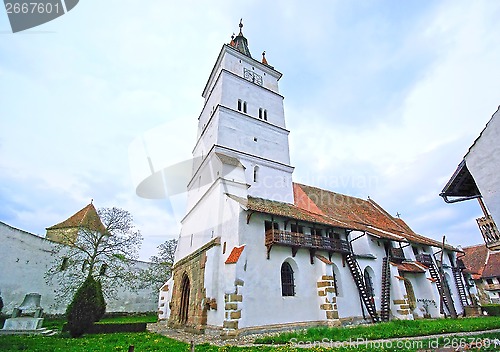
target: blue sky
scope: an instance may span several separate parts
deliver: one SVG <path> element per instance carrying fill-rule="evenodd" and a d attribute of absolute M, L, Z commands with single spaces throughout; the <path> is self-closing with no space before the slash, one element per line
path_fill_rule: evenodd
<path fill-rule="evenodd" d="M 285 97 L 285 114 L 290 136 L 290 151 L 296 181 L 363 198 L 371 197 L 393 215 L 397 213 L 417 232 L 439 240 L 445 234 L 450 244 L 471 245 L 482 241 L 474 219 L 482 214 L 474 201 L 448 205 L 437 195 L 500 103 L 500 1 L 238 1 L 156 1 L 81 0 L 73 10 L 58 19 L 22 33 L 11 34 L 6 12 L 0 9 L 0 221 L 43 236 L 47 227 L 64 220 L 93 200 L 97 207 L 117 206 L 130 211 L 145 239 L 140 258 L 147 259 L 164 240 L 177 237 L 182 210 L 168 211 L 183 204 L 178 199 L 148 200 L 136 196 L 137 170 L 131 156 L 135 141 L 148 134 L 164 135 L 173 147 L 148 150 L 166 163 L 188 159 L 195 143 L 197 119 L 204 103 L 201 94 L 222 45 L 228 42 L 241 17 L 252 54 L 257 60 L 265 49 L 267 61 L 283 74 L 279 89 Z"/>

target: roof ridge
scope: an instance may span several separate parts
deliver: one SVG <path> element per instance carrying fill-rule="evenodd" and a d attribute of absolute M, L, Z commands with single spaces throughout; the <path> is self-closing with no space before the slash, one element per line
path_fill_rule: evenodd
<path fill-rule="evenodd" d="M 398 230 L 404 233 L 406 229 L 407 230 L 411 230 L 413 233 L 414 231 L 408 226 L 407 225 L 408 229 L 403 228 L 400 224 L 397 223 L 396 219 L 376 202 L 372 199 L 368 198 L 367 202 L 388 218 L 389 220 L 397 226 L 397 228 L 393 230 Z"/>

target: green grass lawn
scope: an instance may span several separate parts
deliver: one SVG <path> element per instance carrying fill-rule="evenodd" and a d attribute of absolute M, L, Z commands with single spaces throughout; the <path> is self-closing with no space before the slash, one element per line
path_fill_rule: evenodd
<path fill-rule="evenodd" d="M 348 328 L 321 329 L 317 328 L 309 329 L 305 333 L 285 334 L 279 335 L 279 339 L 286 343 L 278 346 L 233 347 L 229 346 L 219 347 L 206 344 L 196 346 L 196 351 L 204 352 L 221 351 L 228 352 L 251 351 L 304 351 L 298 346 L 313 347 L 313 351 L 324 351 L 329 350 L 313 343 L 313 341 L 329 341 L 328 347 L 335 347 L 335 342 L 363 339 L 372 339 L 405 336 L 411 336 L 449 332 L 466 331 L 500 328 L 500 318 L 496 317 L 475 318 L 408 321 L 395 321 L 381 324 Z M 35 336 L 0 336 L 0 351 L 26 351 L 45 352 L 124 351 L 128 350 L 129 345 L 135 345 L 135 352 L 158 351 L 189 351 L 189 345 L 154 333 L 144 332 L 140 333 L 124 333 L 89 335 L 74 339 L 62 334 L 51 337 Z M 388 351 L 416 351 L 421 348 L 431 349 L 471 342 L 470 338 L 462 338 L 456 337 L 455 340 L 443 338 L 439 339 L 433 338 L 419 342 L 412 339 L 406 341 L 398 340 L 400 344 L 372 345 L 368 342 L 364 344 L 354 345 L 349 348 L 340 348 L 339 351 L 378 351 L 382 349 Z M 500 339 L 500 333 L 487 333 L 473 337 L 475 342 L 480 341 L 489 347 L 480 351 L 500 351 L 500 344 L 495 346 L 494 339 Z M 104 320 L 110 322 L 146 322 L 155 321 L 156 316 L 132 317 L 109 318 Z M 46 326 L 61 326 L 65 321 L 48 319 Z"/>
<path fill-rule="evenodd" d="M 399 337 L 407 337 L 457 332 L 465 332 L 496 329 L 500 327 L 500 317 L 482 317 L 478 318 L 445 319 L 425 320 L 396 320 L 389 322 L 370 325 L 363 325 L 347 328 L 328 328 L 324 327 L 312 328 L 302 331 L 285 333 L 275 336 L 257 339 L 256 343 L 268 344 L 272 343 L 277 344 L 285 344 L 291 341 L 320 341 L 324 339 L 335 341 L 345 341 L 360 338 L 371 340 Z"/>

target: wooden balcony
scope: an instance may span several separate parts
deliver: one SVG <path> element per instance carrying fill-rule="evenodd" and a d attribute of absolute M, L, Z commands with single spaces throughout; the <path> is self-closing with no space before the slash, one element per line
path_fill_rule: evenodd
<path fill-rule="evenodd" d="M 492 217 L 489 214 L 488 216 L 476 219 L 479 228 L 483 237 L 485 243 L 487 247 L 491 250 L 500 250 L 500 233 Z"/>
<path fill-rule="evenodd" d="M 420 254 L 415 255 L 416 259 L 416 261 L 428 267 L 432 265 L 433 263 L 432 258 L 433 257 L 429 254 L 422 253 Z"/>
<path fill-rule="evenodd" d="M 405 260 L 406 259 L 402 248 L 390 248 L 390 253 L 389 251 L 390 257 L 390 261 L 397 262 L 401 262 Z"/>
<path fill-rule="evenodd" d="M 271 247 L 274 245 L 278 245 L 292 247 L 292 253 L 294 257 L 297 250 L 301 248 L 304 248 L 312 250 L 323 250 L 329 252 L 350 253 L 350 249 L 348 241 L 339 239 L 334 239 L 326 237 L 310 235 L 306 234 L 287 231 L 274 229 L 271 229 L 265 232 L 265 244 L 268 249 L 268 256 Z"/>

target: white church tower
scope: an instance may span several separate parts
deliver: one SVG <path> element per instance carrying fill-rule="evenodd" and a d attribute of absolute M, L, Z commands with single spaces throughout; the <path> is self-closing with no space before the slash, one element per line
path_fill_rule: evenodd
<path fill-rule="evenodd" d="M 279 94 L 278 82 L 282 74 L 269 65 L 263 51 L 261 62 L 251 56 L 247 41 L 242 32 L 243 25 L 240 20 L 238 36 L 231 36 L 231 43 L 223 45 L 203 91 L 204 106 L 199 117 L 197 139 L 193 152 L 193 164 L 192 177 L 188 185 L 187 213 L 182 220 L 182 227 L 176 252 L 176 260 L 173 278 L 175 282 L 174 291 L 168 294 L 172 296 L 172 311 L 186 309 L 177 319 L 170 319 L 173 325 L 188 325 L 193 327 L 205 325 L 206 321 L 191 321 L 193 314 L 189 312 L 185 299 L 198 295 L 205 297 L 208 292 L 184 292 L 205 286 L 198 281 L 210 280 L 214 296 L 223 284 L 219 264 L 224 261 L 215 254 L 210 270 L 204 268 L 199 274 L 196 270 L 207 262 L 206 253 L 212 246 L 222 246 L 222 255 L 241 243 L 240 224 L 246 216 L 242 216 L 241 203 L 251 197 L 294 204 L 292 180 L 293 168 L 290 164 L 288 137 L 289 132 L 286 128 L 283 103 L 283 96 Z M 181 271 L 189 272 L 189 277 L 181 277 Z"/>
<path fill-rule="evenodd" d="M 230 43 L 223 46 L 207 82 L 202 94 L 205 100 L 203 109 L 199 117 L 197 141 L 193 150 L 193 168 L 192 177 L 188 185 L 187 216 L 182 220 L 183 225 L 176 258 L 182 258 L 212 238 L 216 232 L 214 228 L 224 223 L 224 208 L 221 202 L 226 195 L 233 195 L 245 199 L 249 196 L 293 204 L 292 167 L 290 161 L 288 142 L 288 131 L 285 125 L 283 98 L 278 89 L 278 82 L 282 75 L 268 64 L 263 53 L 261 62 L 253 59 L 248 48 L 248 43 L 242 32 L 243 23 L 239 22 L 240 32 Z"/>
<path fill-rule="evenodd" d="M 288 142 L 288 131 L 285 125 L 283 98 L 279 93 L 278 82 L 282 75 L 268 64 L 263 53 L 262 62 L 252 58 L 247 41 L 242 32 L 242 22 L 238 36 L 232 38 L 231 43 L 223 46 L 207 82 L 202 94 L 205 100 L 203 109 L 199 117 L 197 141 L 193 151 L 194 162 L 193 177 L 188 187 L 189 193 L 189 209 L 193 208 L 202 199 L 220 176 L 229 191 L 244 197 L 248 195 L 256 197 L 293 203 L 292 178 L 293 169 L 290 165 Z M 214 170 L 214 159 L 219 159 L 223 164 L 231 163 L 230 159 L 220 160 L 218 153 L 239 160 L 244 169 L 244 179 L 234 179 L 234 176 L 211 174 L 209 170 Z"/>

